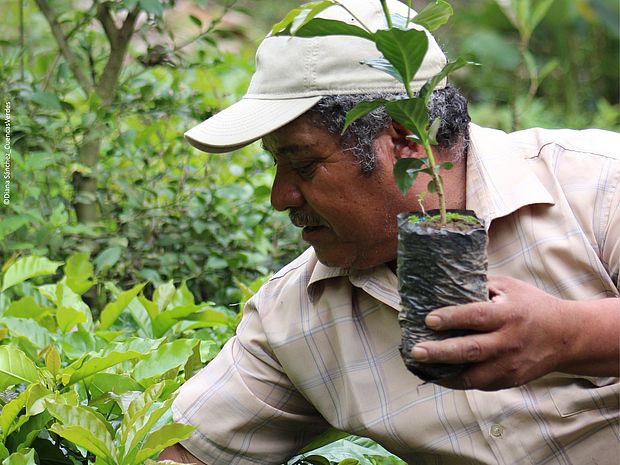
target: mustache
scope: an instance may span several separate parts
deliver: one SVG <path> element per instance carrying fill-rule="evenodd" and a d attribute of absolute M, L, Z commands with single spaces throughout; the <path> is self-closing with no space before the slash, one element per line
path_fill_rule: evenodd
<path fill-rule="evenodd" d="M 289 216 L 291 223 L 295 226 L 300 228 L 309 227 L 326 226 L 325 221 L 319 216 L 315 214 L 309 213 L 299 209 L 293 208 L 289 208 Z"/>

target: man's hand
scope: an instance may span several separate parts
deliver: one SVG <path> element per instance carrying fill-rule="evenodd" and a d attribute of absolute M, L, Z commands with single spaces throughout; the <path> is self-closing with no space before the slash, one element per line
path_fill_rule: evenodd
<path fill-rule="evenodd" d="M 437 383 L 455 389 L 497 390 L 521 385 L 554 371 L 595 376 L 617 376 L 620 369 L 620 298 L 585 301 L 569 301 L 558 299 L 527 283 L 509 277 L 489 277 L 490 301 L 443 308 L 431 312 L 426 319 L 427 326 L 434 330 L 471 329 L 475 334 L 438 341 L 428 341 L 417 344 L 412 351 L 413 357 L 420 362 L 447 363 L 472 363 L 471 367 L 458 376 Z"/>

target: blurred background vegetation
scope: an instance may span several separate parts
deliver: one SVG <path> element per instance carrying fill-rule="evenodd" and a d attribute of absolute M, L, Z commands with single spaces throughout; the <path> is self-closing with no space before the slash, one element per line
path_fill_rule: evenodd
<path fill-rule="evenodd" d="M 243 300 L 245 286 L 255 288 L 265 277 L 295 256 L 303 247 L 285 215 L 273 212 L 268 201 L 273 172 L 271 159 L 256 145 L 226 156 L 202 154 L 185 143 L 182 132 L 241 97 L 249 81 L 256 45 L 268 27 L 300 2 L 289 0 L 267 1 L 82 0 L 1 0 L 3 31 L 1 42 L 0 92 L 11 105 L 12 149 L 11 204 L 0 204 L 0 263 L 6 266 L 19 255 L 42 255 L 62 262 L 77 251 L 87 252 L 94 261 L 97 284 L 85 296 L 93 308 L 104 302 L 105 280 L 112 280 L 123 290 L 148 279 L 152 288 L 170 280 L 185 280 L 197 299 L 231 307 Z M 534 126 L 619 129 L 618 76 L 619 3 L 615 0 L 453 0 L 455 15 L 438 37 L 450 56 L 465 55 L 483 65 L 462 70 L 452 79 L 471 100 L 471 112 L 476 123 L 510 130 Z M 427 2 L 413 1 L 418 10 Z"/>

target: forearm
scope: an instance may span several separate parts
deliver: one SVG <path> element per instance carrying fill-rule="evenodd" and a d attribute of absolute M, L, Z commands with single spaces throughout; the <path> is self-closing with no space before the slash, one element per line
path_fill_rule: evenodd
<path fill-rule="evenodd" d="M 564 319 L 569 330 L 562 337 L 562 346 L 557 349 L 563 351 L 558 371 L 585 376 L 620 376 L 620 298 L 609 298 L 600 300 L 578 301 L 565 301 L 566 304 L 562 310 Z"/>
<path fill-rule="evenodd" d="M 201 461 L 194 456 L 183 447 L 179 444 L 174 444 L 163 451 L 159 456 L 159 460 L 171 460 L 176 462 L 183 463 L 201 465 L 208 465 Z"/>

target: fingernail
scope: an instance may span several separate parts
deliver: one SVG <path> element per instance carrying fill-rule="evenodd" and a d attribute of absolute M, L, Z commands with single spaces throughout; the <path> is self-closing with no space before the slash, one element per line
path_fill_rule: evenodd
<path fill-rule="evenodd" d="M 425 322 L 426 326 L 432 329 L 436 329 L 440 327 L 441 323 L 441 318 L 438 316 L 434 315 L 430 315 L 425 318 Z"/>
<path fill-rule="evenodd" d="M 428 353 L 426 349 L 424 348 L 415 346 L 412 350 L 412 356 L 415 360 L 420 361 L 424 361 L 428 359 Z"/>

